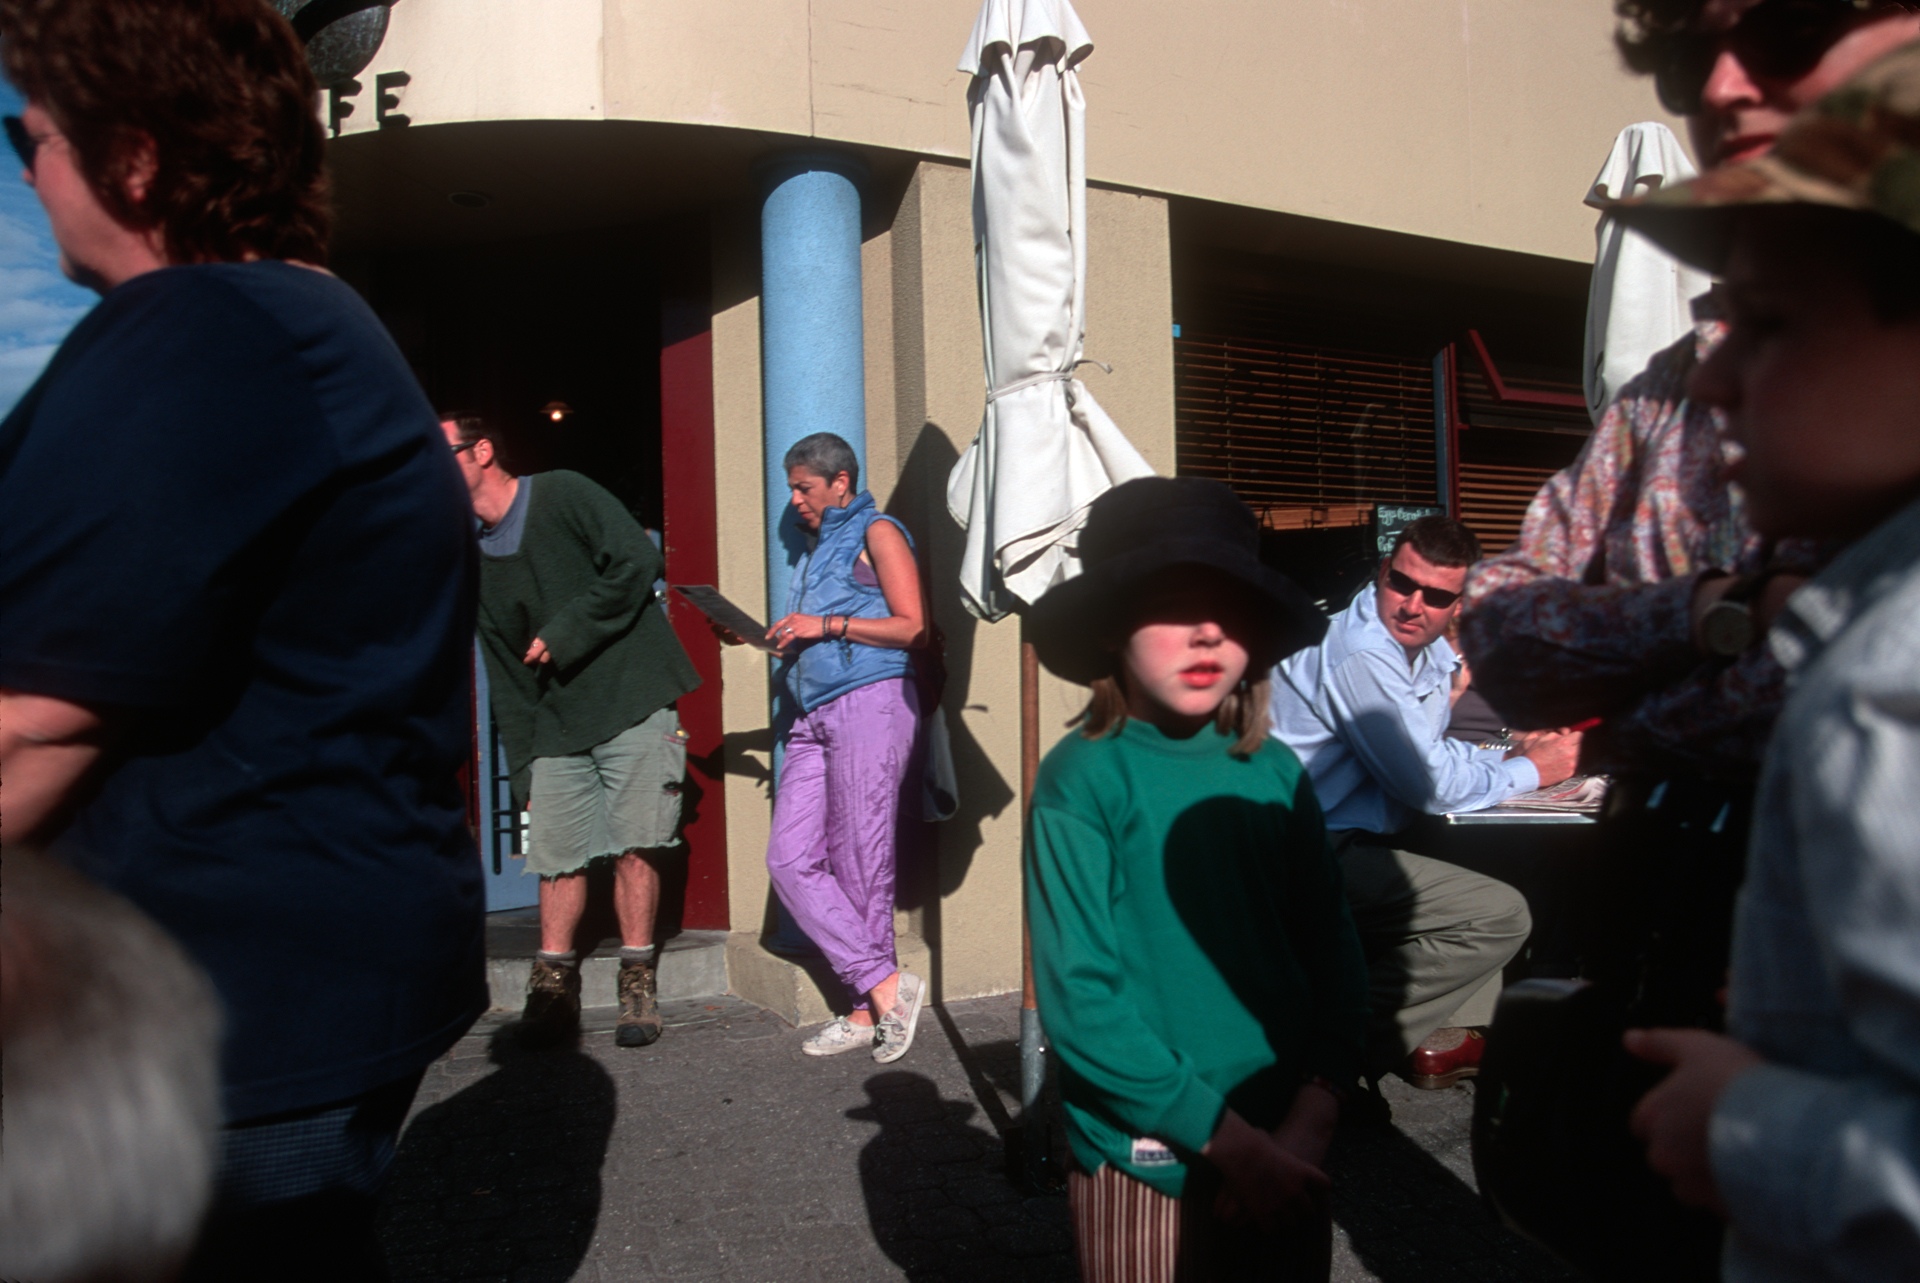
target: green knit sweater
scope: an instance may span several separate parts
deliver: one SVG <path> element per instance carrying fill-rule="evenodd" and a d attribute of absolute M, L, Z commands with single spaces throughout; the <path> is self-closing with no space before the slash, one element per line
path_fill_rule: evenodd
<path fill-rule="evenodd" d="M 652 586 L 664 568 L 663 559 L 644 531 L 613 495 L 579 473 L 559 470 L 538 474 L 529 500 L 519 551 L 505 557 L 481 555 L 479 633 L 491 687 L 493 709 L 510 766 L 515 806 L 524 806 L 534 758 L 583 752 L 633 726 L 699 684 L 699 678 L 671 628 Z M 552 653 L 552 662 L 530 667 L 521 659 L 537 636 Z"/>
<path fill-rule="evenodd" d="M 1036 778 L 1026 866 L 1032 948 L 1041 1017 L 1061 1069 L 1061 1086 L 1075 1157 L 1090 1172 L 1109 1161 L 1168 1196 L 1179 1196 L 1191 1163 L 1229 1106 L 1258 1128 L 1278 1125 L 1303 1079 L 1320 1074 L 1345 1085 L 1358 1077 L 1368 1016 L 1366 968 L 1311 785 L 1296 755 L 1271 738 L 1248 760 L 1230 757 L 1228 740 L 1210 728 L 1180 741 L 1137 719 L 1097 741 L 1072 733 L 1049 753 Z"/>

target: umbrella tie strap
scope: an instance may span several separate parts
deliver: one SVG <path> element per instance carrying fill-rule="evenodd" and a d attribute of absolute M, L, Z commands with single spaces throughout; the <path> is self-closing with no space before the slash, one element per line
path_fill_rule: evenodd
<path fill-rule="evenodd" d="M 987 395 L 987 402 L 991 403 L 1015 392 L 1047 382 L 1059 381 L 1064 382 L 1075 378 L 1074 372 L 1081 365 L 1090 364 L 1097 365 L 1108 374 L 1112 374 L 1112 367 L 1107 363 L 1089 358 L 1078 359 L 1068 370 L 1045 372 L 1024 377 L 998 389 L 990 390 Z"/>

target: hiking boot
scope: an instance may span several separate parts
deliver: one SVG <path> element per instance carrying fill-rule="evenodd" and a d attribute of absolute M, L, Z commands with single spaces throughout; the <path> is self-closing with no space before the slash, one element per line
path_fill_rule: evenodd
<path fill-rule="evenodd" d="M 616 1044 L 623 1047 L 640 1047 L 649 1045 L 660 1037 L 663 1027 L 657 1004 L 656 966 L 639 963 L 622 963 L 618 973 L 618 992 L 620 1012 L 616 1027 Z"/>
<path fill-rule="evenodd" d="M 912 1042 L 924 999 L 924 982 L 917 975 L 902 970 L 898 976 L 895 1004 L 877 1024 L 878 1036 L 872 1052 L 873 1059 L 879 1063 L 891 1063 L 905 1054 Z"/>
<path fill-rule="evenodd" d="M 555 1046 L 578 1037 L 580 1009 L 580 977 L 577 965 L 556 964 L 536 956 L 529 978 L 526 1002 L 517 1032 L 518 1042 L 527 1047 L 546 1047 Z"/>
<path fill-rule="evenodd" d="M 803 1042 L 801 1048 L 803 1053 L 812 1056 L 828 1056 L 861 1049 L 871 1050 L 874 1046 L 875 1030 L 872 1024 L 856 1024 L 845 1017 L 840 1017 Z"/>

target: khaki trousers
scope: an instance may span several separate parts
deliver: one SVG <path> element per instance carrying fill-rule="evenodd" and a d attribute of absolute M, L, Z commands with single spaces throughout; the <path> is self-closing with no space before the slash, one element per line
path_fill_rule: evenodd
<path fill-rule="evenodd" d="M 1509 885 L 1463 868 L 1385 845 L 1393 838 L 1360 830 L 1333 830 L 1329 836 L 1342 869 L 1346 895 L 1369 966 L 1369 994 L 1373 1012 L 1369 1036 L 1367 1072 L 1373 1078 L 1397 1069 L 1426 1036 L 1442 1027 L 1489 1025 L 1502 984 L 1502 970 L 1524 946 L 1532 925 L 1525 899 Z"/>

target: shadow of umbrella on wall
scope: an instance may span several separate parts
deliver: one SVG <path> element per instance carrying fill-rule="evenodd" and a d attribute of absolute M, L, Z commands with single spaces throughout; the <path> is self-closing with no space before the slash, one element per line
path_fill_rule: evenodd
<path fill-rule="evenodd" d="M 1084 360 L 1086 275 L 1085 103 L 1076 68 L 1092 51 L 1092 43 L 1068 0 L 986 0 L 958 67 L 973 76 L 968 95 L 972 142 L 972 205 L 978 292 L 982 315 L 987 398 L 979 433 L 949 475 L 948 509 L 968 533 L 960 571 L 962 596 L 971 612 L 992 623 L 1018 610 L 1079 570 L 1075 538 L 1091 501 L 1113 485 L 1154 471 L 1073 373 Z M 1042 1072 L 1040 1021 L 1035 1007 L 1029 949 L 1021 1032 L 1027 1175 L 1046 1148 L 1035 1136 Z M 1038 666 L 1031 647 L 1022 642 L 1022 795 L 1029 798 L 1038 758 Z"/>

